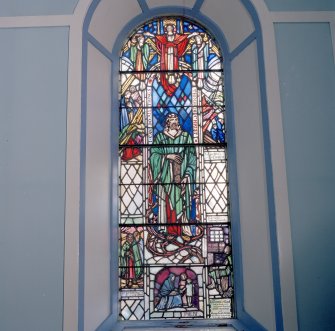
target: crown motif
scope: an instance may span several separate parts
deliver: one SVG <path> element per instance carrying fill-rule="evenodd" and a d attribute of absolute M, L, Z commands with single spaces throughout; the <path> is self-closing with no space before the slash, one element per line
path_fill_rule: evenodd
<path fill-rule="evenodd" d="M 176 19 L 164 19 L 163 22 L 163 26 L 166 27 L 167 25 L 171 25 L 176 26 Z"/>

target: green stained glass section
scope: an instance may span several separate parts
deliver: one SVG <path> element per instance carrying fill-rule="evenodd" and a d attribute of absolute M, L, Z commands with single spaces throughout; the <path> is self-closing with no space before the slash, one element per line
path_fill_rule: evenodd
<path fill-rule="evenodd" d="M 119 300 L 120 320 L 188 319 L 222 319 L 234 317 L 234 297 L 231 229 L 229 206 L 229 179 L 227 166 L 224 83 L 224 60 L 215 39 L 200 25 L 181 17 L 163 17 L 146 23 L 133 32 L 125 42 L 120 54 L 119 161 Z"/>

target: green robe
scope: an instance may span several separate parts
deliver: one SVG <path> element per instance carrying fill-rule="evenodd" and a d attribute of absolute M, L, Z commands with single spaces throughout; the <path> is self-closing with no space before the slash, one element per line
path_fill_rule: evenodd
<path fill-rule="evenodd" d="M 183 146 L 186 144 L 193 144 L 192 137 L 186 132 L 182 132 L 180 135 L 174 138 L 170 137 L 163 133 L 158 133 L 154 141 L 154 145 L 162 145 L 160 146 L 151 148 L 150 164 L 154 183 L 158 184 L 162 183 L 167 185 L 156 185 L 154 189 L 159 199 L 164 199 L 162 195 L 168 196 L 171 208 L 176 212 L 177 218 L 181 217 L 184 209 L 186 213 L 187 221 L 190 220 L 192 201 L 193 189 L 196 177 L 196 152 L 194 146 Z M 180 166 L 180 181 L 186 176 L 189 176 L 189 181 L 186 187 L 185 195 L 182 197 L 181 190 L 181 185 L 173 185 L 174 181 L 171 161 L 165 157 L 169 154 L 177 154 L 181 156 L 183 161 Z M 176 144 L 179 146 L 163 146 L 168 144 Z M 160 210 L 159 213 L 166 213 Z"/>
<path fill-rule="evenodd" d="M 128 280 L 134 278 L 134 272 L 135 271 L 131 270 L 130 255 L 131 246 L 132 244 L 127 241 L 122 245 L 120 255 L 121 277 Z"/>
<path fill-rule="evenodd" d="M 130 280 L 133 279 L 138 279 L 142 277 L 143 271 L 143 263 L 141 253 L 141 249 L 143 249 L 138 242 L 134 240 L 134 241 L 130 243 L 127 241 L 122 245 L 120 254 L 121 276 L 122 278 Z"/>
<path fill-rule="evenodd" d="M 135 271 L 135 278 L 137 279 L 141 278 L 141 277 L 143 273 L 143 263 L 142 259 L 141 250 L 143 250 L 143 247 L 140 246 L 140 243 L 135 240 L 134 241 L 132 244 L 132 247 L 134 259 Z"/>
<path fill-rule="evenodd" d="M 148 62 L 149 58 L 149 46 L 146 44 L 144 44 L 141 49 L 138 49 L 136 45 L 130 47 L 130 60 L 133 62 L 135 71 L 136 70 L 145 70 L 147 67 Z M 138 52 L 140 52 L 140 56 L 138 58 Z"/>

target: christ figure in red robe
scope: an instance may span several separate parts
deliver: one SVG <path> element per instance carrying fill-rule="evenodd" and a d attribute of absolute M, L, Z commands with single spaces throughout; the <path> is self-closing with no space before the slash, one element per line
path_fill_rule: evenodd
<path fill-rule="evenodd" d="M 158 51 L 160 55 L 160 70 L 165 71 L 174 71 L 179 70 L 179 58 L 185 54 L 188 43 L 188 39 L 193 35 L 181 35 L 176 33 L 176 29 L 175 25 L 171 24 L 167 24 L 164 28 L 165 34 L 155 36 L 155 43 Z M 160 77 L 161 83 L 165 91 L 168 96 L 172 96 L 177 89 L 176 82 L 177 84 L 176 76 L 176 72 L 161 72 Z"/>

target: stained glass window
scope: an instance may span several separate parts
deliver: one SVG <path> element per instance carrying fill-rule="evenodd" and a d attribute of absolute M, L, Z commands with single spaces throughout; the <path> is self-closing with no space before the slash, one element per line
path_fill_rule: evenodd
<path fill-rule="evenodd" d="M 119 186 L 120 202 L 119 225 L 119 285 L 120 319 L 127 320 L 181 319 L 221 319 L 234 317 L 234 301 L 232 257 L 226 146 L 224 82 L 224 60 L 215 39 L 200 25 L 180 17 L 163 17 L 146 23 L 133 32 L 122 48 L 120 63 L 120 83 Z"/>

